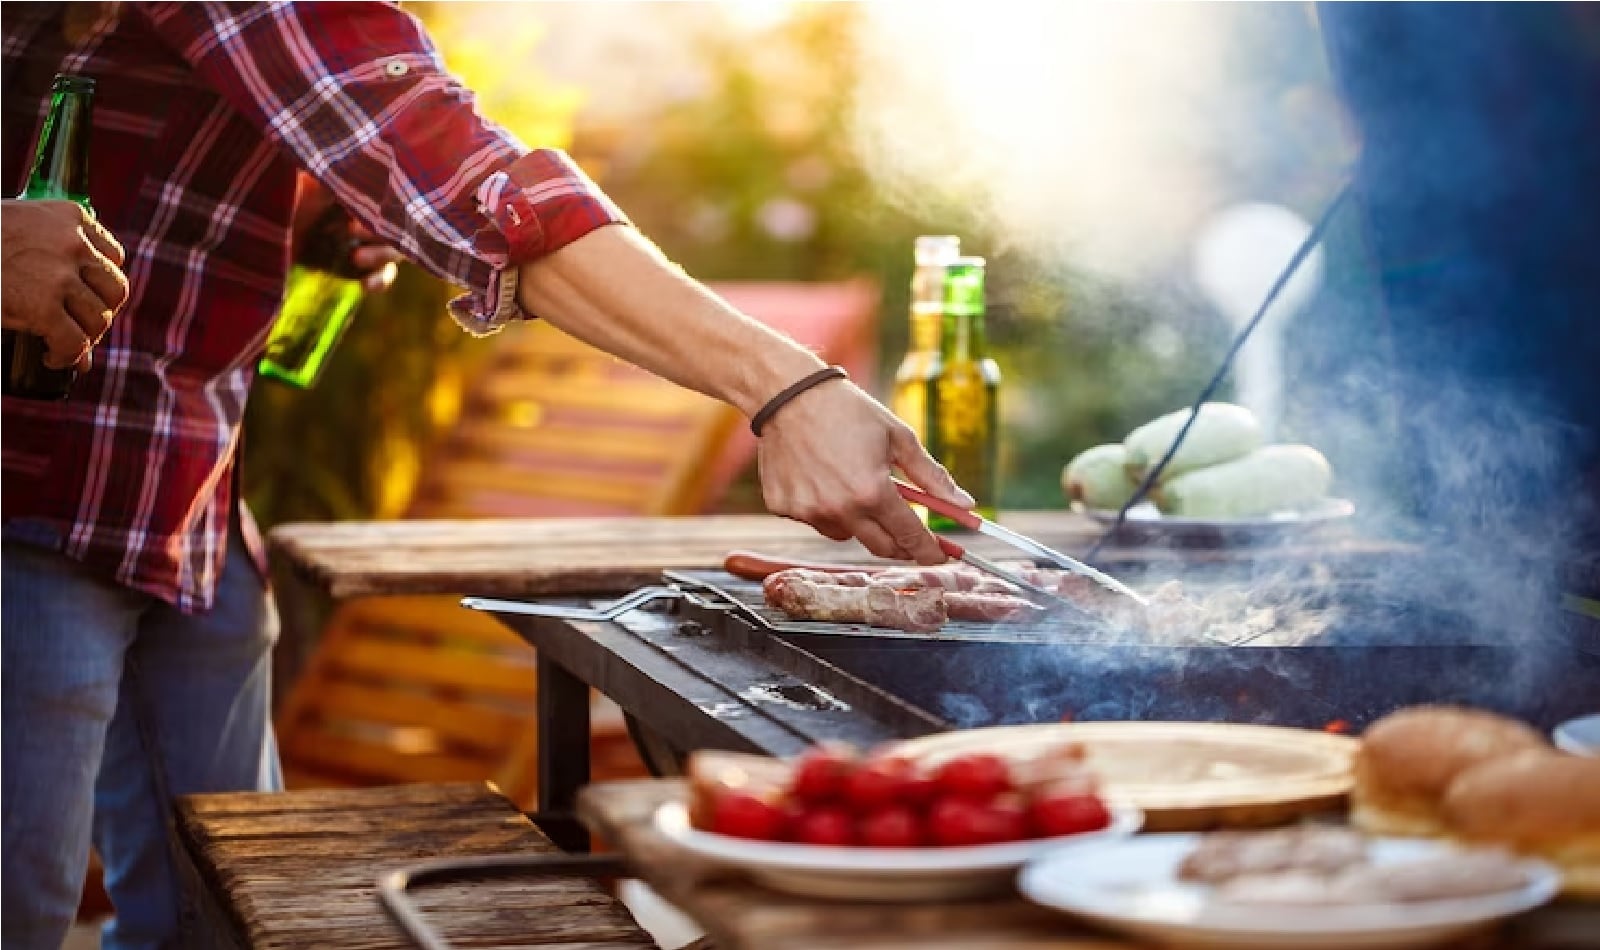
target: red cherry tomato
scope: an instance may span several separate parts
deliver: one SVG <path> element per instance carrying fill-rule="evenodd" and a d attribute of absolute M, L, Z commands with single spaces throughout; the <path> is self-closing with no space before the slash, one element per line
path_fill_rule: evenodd
<path fill-rule="evenodd" d="M 945 795 L 984 801 L 1013 788 L 1010 770 L 1005 760 L 995 755 L 983 753 L 969 753 L 949 760 L 937 769 L 934 776 L 941 792 Z"/>
<path fill-rule="evenodd" d="M 930 835 L 936 844 L 947 846 L 970 846 L 1020 840 L 1027 836 L 1027 813 L 1020 803 L 1004 796 L 984 803 L 966 797 L 950 796 L 939 799 L 930 811 L 928 820 Z"/>
<path fill-rule="evenodd" d="M 803 754 L 797 762 L 791 785 L 792 794 L 799 800 L 809 803 L 819 803 L 837 800 L 845 796 L 846 784 L 856 767 L 857 758 L 853 750 L 841 744 L 828 743 L 816 746 Z"/>
<path fill-rule="evenodd" d="M 783 809 L 766 799 L 744 792 L 728 792 L 718 797 L 713 804 L 711 830 L 718 833 L 737 837 L 771 841 L 782 837 L 786 822 Z"/>
<path fill-rule="evenodd" d="M 851 816 L 841 808 L 825 806 L 816 808 L 803 809 L 791 830 L 792 839 L 801 843 L 830 846 L 846 846 L 856 844 L 855 824 Z"/>
<path fill-rule="evenodd" d="M 910 763 L 910 767 L 904 779 L 900 794 L 902 802 L 917 808 L 923 808 L 929 805 L 938 797 L 940 790 L 939 784 L 928 770 L 915 763 Z"/>
<path fill-rule="evenodd" d="M 914 780 L 915 770 L 907 759 L 881 756 L 864 762 L 852 773 L 846 783 L 846 799 L 857 814 L 864 814 L 896 804 L 905 804 Z"/>
<path fill-rule="evenodd" d="M 862 819 L 859 826 L 861 843 L 874 847 L 899 848 L 919 847 L 925 843 L 925 831 L 922 823 L 914 810 L 903 805 L 897 805 L 876 811 Z"/>
<path fill-rule="evenodd" d="M 1049 837 L 1076 834 L 1103 829 L 1111 823 L 1111 814 L 1101 799 L 1093 794 L 1069 793 L 1044 794 L 1029 805 L 1029 823 L 1036 836 Z"/>

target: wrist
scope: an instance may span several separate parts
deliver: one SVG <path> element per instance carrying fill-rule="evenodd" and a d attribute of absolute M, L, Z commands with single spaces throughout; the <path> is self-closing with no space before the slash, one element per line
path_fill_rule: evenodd
<path fill-rule="evenodd" d="M 735 375 L 726 399 L 748 418 L 752 418 L 775 397 L 802 379 L 825 368 L 827 364 L 812 351 L 784 339 L 784 345 L 764 348 L 765 352 L 745 365 L 742 371 Z"/>
<path fill-rule="evenodd" d="M 751 418 L 750 429 L 755 436 L 761 437 L 765 428 L 780 411 L 790 402 L 804 395 L 809 391 L 830 381 L 849 378 L 844 368 L 836 366 L 828 366 L 805 377 L 786 388 L 771 399 Z"/>

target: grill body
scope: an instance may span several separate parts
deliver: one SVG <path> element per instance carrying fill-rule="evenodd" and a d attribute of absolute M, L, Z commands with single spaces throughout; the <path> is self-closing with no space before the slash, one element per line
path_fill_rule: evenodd
<path fill-rule="evenodd" d="M 1546 728 L 1600 704 L 1600 658 L 1583 647 L 1594 633 L 1582 618 L 1547 618 L 1511 635 L 1488 629 L 1457 610 L 1411 602 L 1375 584 L 1263 587 L 1253 598 L 1258 603 L 1295 603 L 1279 612 L 1279 627 L 1212 631 L 1206 636 L 1162 636 L 1068 619 L 1041 626 L 951 623 L 938 635 L 905 634 L 868 627 L 791 621 L 763 604 L 759 587 L 716 571 L 669 574 L 689 595 L 674 615 L 735 649 L 749 649 L 769 636 L 816 660 L 826 689 L 848 679 L 886 693 L 952 727 L 1077 720 L 1186 720 L 1246 722 L 1356 731 L 1397 707 L 1428 702 L 1462 703 L 1497 710 Z"/>

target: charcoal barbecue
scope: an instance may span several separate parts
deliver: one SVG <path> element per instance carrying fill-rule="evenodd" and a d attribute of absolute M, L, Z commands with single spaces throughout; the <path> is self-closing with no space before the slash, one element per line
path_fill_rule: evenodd
<path fill-rule="evenodd" d="M 670 772 L 676 752 L 708 745 L 787 755 L 817 740 L 838 739 L 864 744 L 958 728 L 1064 720 L 1187 720 L 1244 722 L 1354 731 L 1395 708 L 1423 702 L 1459 702 L 1501 711 L 1546 728 L 1591 708 L 1600 694 L 1600 665 L 1593 628 L 1543 628 L 1532 617 L 1514 639 L 1448 606 L 1453 598 L 1441 594 L 1419 603 L 1413 591 L 1385 581 L 1381 568 L 1331 583 L 1308 566 L 1303 570 L 1276 569 L 1271 578 L 1214 578 L 1204 583 L 1249 589 L 1249 605 L 1277 610 L 1276 623 L 1226 626 L 1183 635 L 1113 628 L 1089 615 L 1055 615 L 1039 624 L 951 622 L 935 634 L 793 620 L 765 605 L 760 586 L 720 571 L 666 572 L 661 583 L 613 604 L 534 605 L 470 598 L 466 605 L 496 613 L 557 663 L 608 694 L 647 729 L 642 742 L 653 767 Z"/>

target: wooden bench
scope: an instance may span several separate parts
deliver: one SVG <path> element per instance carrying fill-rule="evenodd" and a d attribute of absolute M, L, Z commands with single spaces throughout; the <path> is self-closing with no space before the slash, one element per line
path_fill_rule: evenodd
<path fill-rule="evenodd" d="M 414 945 L 386 915 L 376 896 L 378 878 L 386 873 L 432 859 L 507 853 L 556 852 L 549 840 L 499 793 L 486 784 L 462 783 L 293 792 L 198 795 L 179 800 L 178 829 L 206 902 L 205 916 L 238 947 L 289 950 L 301 948 L 359 947 L 363 950 L 406 950 Z M 642 950 L 657 946 L 623 906 L 597 882 L 583 877 L 445 885 L 418 892 L 414 898 L 433 926 L 456 947 L 612 948 Z"/>

